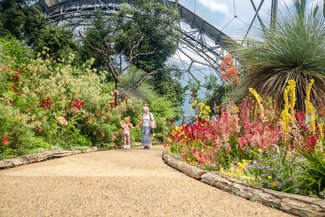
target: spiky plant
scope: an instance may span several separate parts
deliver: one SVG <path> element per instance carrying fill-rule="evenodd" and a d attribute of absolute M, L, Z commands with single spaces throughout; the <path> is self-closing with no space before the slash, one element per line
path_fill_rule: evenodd
<path fill-rule="evenodd" d="M 148 103 L 150 103 L 155 97 L 155 95 L 153 89 L 149 83 L 148 82 L 149 76 L 142 70 L 138 69 L 134 66 L 131 66 L 126 74 L 122 75 L 119 87 L 118 89 L 122 98 L 130 97 L 130 96 L 143 100 Z"/>
<path fill-rule="evenodd" d="M 312 90 L 311 97 L 315 102 L 325 104 L 325 19 L 323 15 L 319 10 L 309 11 L 305 8 L 304 0 L 296 1 L 295 7 L 287 7 L 285 11 L 281 11 L 280 15 L 276 23 L 276 28 L 268 27 L 261 42 L 256 42 L 253 46 L 241 48 L 237 50 L 237 54 L 246 70 L 246 77 L 244 82 L 242 83 L 245 90 L 251 87 L 258 91 L 261 95 L 272 97 L 275 101 L 278 108 L 282 108 L 283 98 L 282 94 L 289 79 L 293 79 L 297 84 L 296 92 L 297 100 L 296 108 L 299 110 L 304 110 L 305 90 L 308 83 L 311 79 L 316 80 Z"/>

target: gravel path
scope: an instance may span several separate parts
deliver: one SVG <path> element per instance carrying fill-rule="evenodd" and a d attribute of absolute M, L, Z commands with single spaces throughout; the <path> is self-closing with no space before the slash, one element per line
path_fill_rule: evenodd
<path fill-rule="evenodd" d="M 115 216 L 182 216 L 186 217 L 193 216 L 264 216 L 268 217 L 277 216 L 291 216 L 280 211 L 241 198 L 204 184 L 176 171 L 163 163 L 161 159 L 162 146 L 155 146 L 150 150 L 136 148 L 129 150 L 116 150 L 87 153 L 43 162 L 0 171 L 0 217 L 21 217 L 26 216 L 31 217 L 54 216 Z"/>

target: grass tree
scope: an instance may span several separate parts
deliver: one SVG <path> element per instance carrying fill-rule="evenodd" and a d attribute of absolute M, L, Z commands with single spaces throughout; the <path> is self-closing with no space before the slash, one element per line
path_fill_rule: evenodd
<path fill-rule="evenodd" d="M 148 103 L 150 102 L 156 97 L 153 90 L 152 86 L 148 83 L 148 79 L 150 76 L 149 74 L 140 69 L 138 69 L 134 66 L 131 66 L 128 70 L 128 72 L 122 75 L 118 89 L 122 98 L 126 98 L 132 96 L 138 99 L 144 100 L 144 101 Z"/>
<path fill-rule="evenodd" d="M 300 110 L 304 110 L 305 90 L 308 83 L 313 78 L 315 82 L 312 91 L 311 96 L 314 102 L 325 104 L 325 18 L 322 11 L 317 7 L 313 10 L 308 10 L 305 0 L 297 1 L 294 7 L 287 7 L 285 11 L 281 11 L 280 15 L 276 23 L 276 28 L 268 28 L 263 36 L 264 38 L 261 42 L 257 42 L 253 45 L 248 47 L 242 47 L 236 51 L 245 69 L 245 78 L 243 83 L 243 88 L 247 90 L 251 87 L 257 90 L 261 95 L 272 97 L 275 101 L 278 108 L 282 108 L 283 98 L 282 94 L 289 79 L 294 79 L 297 85 L 296 93 L 297 97 L 296 108 Z"/>

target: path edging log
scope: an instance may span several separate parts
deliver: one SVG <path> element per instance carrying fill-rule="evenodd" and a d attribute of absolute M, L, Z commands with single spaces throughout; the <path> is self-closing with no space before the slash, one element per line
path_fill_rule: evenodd
<path fill-rule="evenodd" d="M 54 158 L 59 158 L 61 157 L 73 155 L 81 153 L 87 153 L 95 151 L 99 151 L 97 147 L 93 147 L 85 150 L 53 150 L 45 151 L 40 153 L 32 154 L 10 159 L 0 160 L 0 169 L 3 169 L 15 167 L 27 164 L 40 162 Z"/>
<path fill-rule="evenodd" d="M 178 160 L 171 156 L 167 152 L 163 152 L 162 157 L 165 163 L 174 168 L 182 172 L 191 177 L 201 181 L 202 182 L 244 198 L 249 200 L 261 202 L 262 204 L 276 208 L 288 213 L 299 216 L 308 217 L 325 217 L 325 200 L 321 199 L 312 198 L 310 197 L 287 193 L 251 186 L 239 181 L 219 174 L 206 171 L 194 166 L 190 165 L 184 161 Z"/>
<path fill-rule="evenodd" d="M 47 160 L 54 158 L 58 158 L 77 154 L 84 153 L 94 152 L 95 151 L 108 150 L 107 148 L 103 148 L 93 147 L 83 150 L 50 150 L 38 153 L 26 155 L 14 158 L 0 160 L 0 169 L 12 168 L 15 167 L 28 164 L 35 163 Z M 136 143 L 132 146 L 135 147 L 141 146 L 141 143 Z"/>
<path fill-rule="evenodd" d="M 165 163 L 178 170 L 195 179 L 196 179 L 200 180 L 202 175 L 203 175 L 207 172 L 194 166 L 190 165 L 185 162 L 177 160 L 166 153 L 165 152 L 162 156 L 163 159 Z"/>

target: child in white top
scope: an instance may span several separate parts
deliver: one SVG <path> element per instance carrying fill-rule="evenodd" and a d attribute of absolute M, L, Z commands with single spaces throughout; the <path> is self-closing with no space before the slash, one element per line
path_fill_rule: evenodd
<path fill-rule="evenodd" d="M 122 148 L 126 149 L 130 149 L 131 144 L 130 143 L 130 129 L 133 128 L 132 123 L 131 125 L 130 119 L 129 117 L 125 117 L 124 119 L 124 123 L 121 123 L 122 129 L 123 127 L 124 141 L 124 147 Z M 126 145 L 127 144 L 129 145 Z"/>

